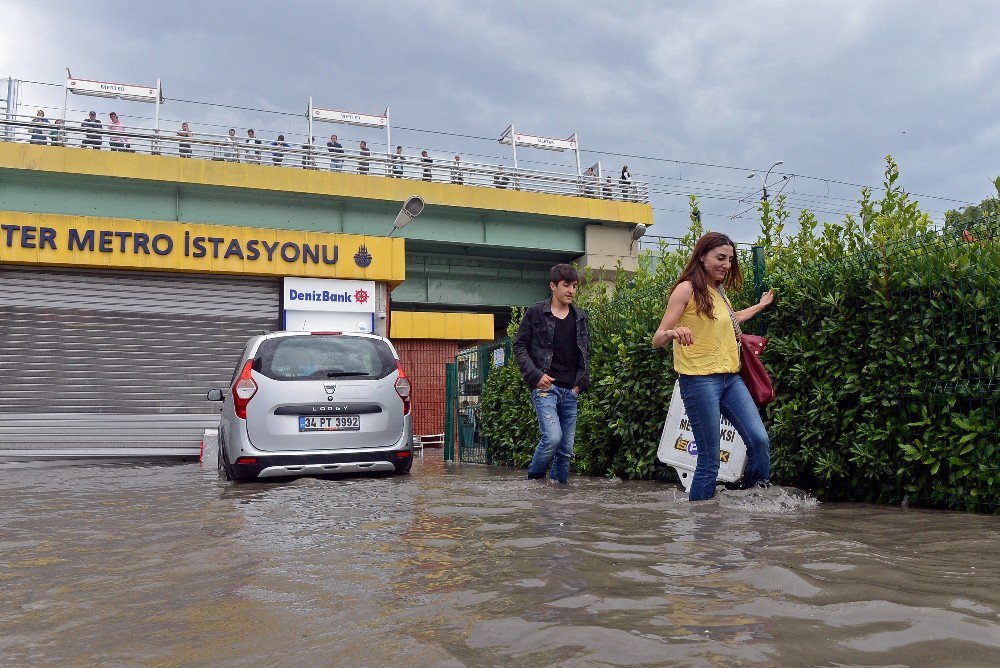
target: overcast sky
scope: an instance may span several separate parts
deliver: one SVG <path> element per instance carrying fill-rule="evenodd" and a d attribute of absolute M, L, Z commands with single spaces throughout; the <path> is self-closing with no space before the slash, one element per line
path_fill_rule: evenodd
<path fill-rule="evenodd" d="M 655 234 L 679 235 L 686 226 L 687 193 L 701 194 L 705 224 L 746 241 L 754 239 L 758 225 L 752 214 L 732 219 L 759 196 L 746 172 L 783 160 L 770 179 L 796 174 L 784 187 L 793 204 L 817 211 L 821 219 L 835 220 L 856 209 L 859 188 L 839 183 L 880 185 L 886 153 L 899 160 L 904 185 L 934 215 L 993 194 L 990 181 L 1000 173 L 1000 13 L 992 0 L 944 3 L 916 1 L 633 2 L 442 0 L 411 2 L 400 0 L 287 2 L 26 2 L 0 0 L 0 76 L 61 84 L 57 88 L 24 83 L 21 90 L 22 114 L 42 105 L 58 116 L 66 65 L 79 77 L 147 85 L 161 77 L 166 98 L 163 127 L 190 121 L 196 130 L 256 127 L 268 138 L 279 132 L 304 134 L 307 97 L 319 106 L 369 114 L 390 106 L 395 140 L 411 149 L 427 148 L 442 159 L 459 150 L 469 160 L 487 162 L 509 159 L 509 149 L 495 140 L 511 121 L 523 132 L 558 137 L 578 133 L 584 167 L 600 160 L 606 172 L 625 165 L 654 188 Z M 144 125 L 148 105 L 74 97 L 71 109 L 117 110 L 126 124 Z M 575 160 L 567 154 L 524 150 L 518 154 L 538 168 L 575 172 Z M 350 142 L 383 139 L 378 131 L 326 125 L 317 134 L 335 131 Z M 286 113 L 268 114 L 177 102 L 191 99 Z"/>

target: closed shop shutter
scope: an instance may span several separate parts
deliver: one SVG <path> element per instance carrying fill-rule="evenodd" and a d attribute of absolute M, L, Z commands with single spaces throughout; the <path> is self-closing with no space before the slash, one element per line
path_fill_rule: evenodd
<path fill-rule="evenodd" d="M 197 451 L 204 428 L 217 425 L 219 404 L 205 401 L 207 389 L 228 387 L 235 365 L 247 340 L 256 333 L 280 329 L 280 279 L 141 272 L 67 270 L 6 266 L 0 268 L 0 459 L 25 459 L 68 456 L 174 456 Z"/>

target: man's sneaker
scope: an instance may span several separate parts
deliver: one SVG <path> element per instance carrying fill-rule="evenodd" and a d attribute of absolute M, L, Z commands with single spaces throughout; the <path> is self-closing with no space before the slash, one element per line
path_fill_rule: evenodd
<path fill-rule="evenodd" d="M 761 489 L 767 489 L 771 487 L 771 484 L 768 479 L 764 479 L 756 482 L 754 486 Z"/>

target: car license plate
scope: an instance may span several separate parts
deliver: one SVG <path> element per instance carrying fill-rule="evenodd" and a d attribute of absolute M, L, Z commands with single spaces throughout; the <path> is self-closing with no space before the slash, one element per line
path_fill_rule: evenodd
<path fill-rule="evenodd" d="M 360 415 L 340 415 L 338 416 L 299 416 L 299 432 L 318 431 L 360 431 Z"/>

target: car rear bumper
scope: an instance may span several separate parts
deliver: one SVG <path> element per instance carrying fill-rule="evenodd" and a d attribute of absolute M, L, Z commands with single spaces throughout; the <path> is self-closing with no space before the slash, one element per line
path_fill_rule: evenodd
<path fill-rule="evenodd" d="M 232 466 L 236 479 L 244 479 L 318 475 L 339 473 L 388 472 L 398 470 L 408 464 L 412 455 L 412 451 L 408 448 L 401 450 L 381 450 L 366 452 L 330 453 L 318 454 L 280 454 L 274 455 L 258 454 L 252 457 L 240 457 Z M 242 459 L 254 459 L 253 463 L 241 463 Z"/>

